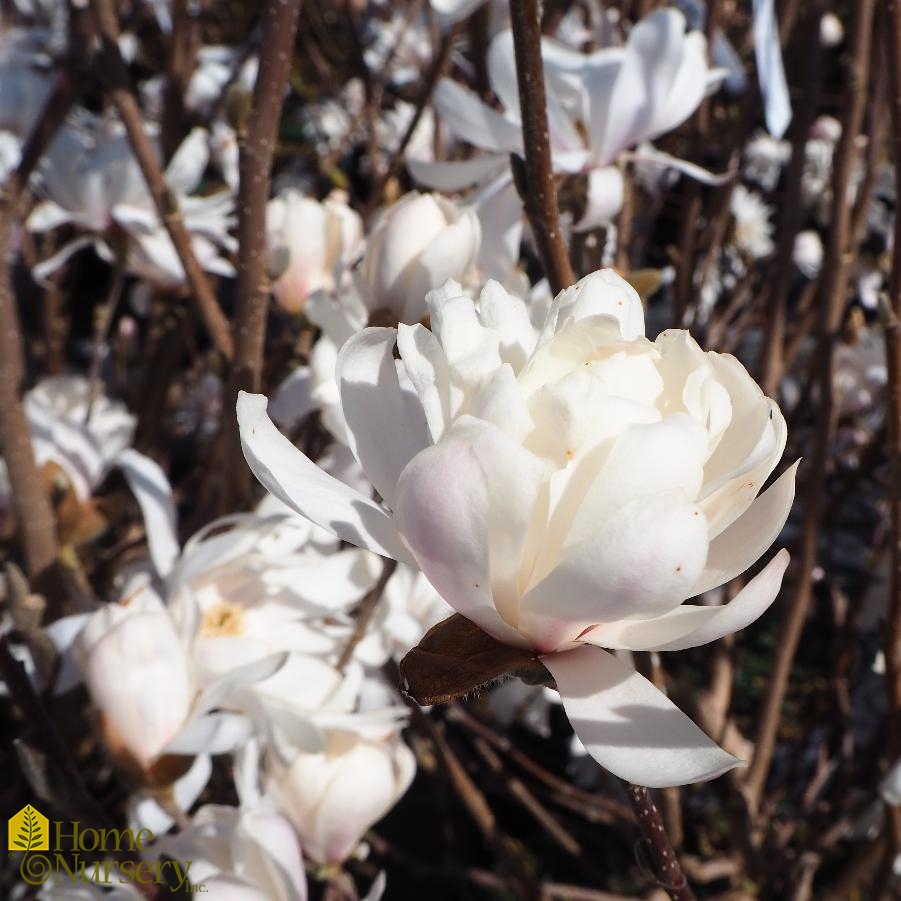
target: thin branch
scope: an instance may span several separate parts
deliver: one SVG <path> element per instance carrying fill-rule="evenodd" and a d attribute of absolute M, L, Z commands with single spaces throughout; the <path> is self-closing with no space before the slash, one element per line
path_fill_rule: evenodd
<path fill-rule="evenodd" d="M 236 291 L 236 306 L 233 331 L 235 359 L 223 412 L 222 431 L 224 452 L 219 465 L 229 474 L 222 485 L 222 510 L 232 509 L 250 491 L 250 472 L 243 463 L 234 411 L 235 401 L 240 390 L 257 392 L 261 388 L 266 327 L 271 289 L 268 267 L 266 211 L 270 191 L 272 163 L 277 142 L 286 88 L 290 71 L 302 0 L 268 0 L 263 8 L 260 65 L 254 88 L 252 112 L 243 135 L 239 135 L 238 235 L 239 251 Z"/>
<path fill-rule="evenodd" d="M 510 8 L 522 122 L 525 162 L 524 206 L 551 289 L 554 294 L 573 284 L 574 276 L 561 230 L 556 188 L 552 165 L 541 44 L 541 29 L 539 0 L 511 0 Z"/>
<path fill-rule="evenodd" d="M 806 155 L 805 150 L 811 126 L 815 118 L 820 90 L 821 48 L 819 39 L 822 5 L 818 2 L 812 3 L 803 27 L 804 44 L 802 84 L 800 96 L 801 102 L 796 104 L 792 129 L 792 155 L 785 176 L 785 187 L 779 208 L 778 247 L 774 265 L 775 272 L 768 300 L 761 380 L 767 396 L 776 397 L 785 365 L 785 350 L 787 299 L 793 273 L 793 256 L 795 240 L 803 221 L 802 178 Z"/>
<path fill-rule="evenodd" d="M 364 596 L 357 611 L 352 634 L 343 648 L 336 666 L 338 670 L 343 672 L 350 661 L 356 648 L 365 636 L 368 626 L 374 615 L 388 581 L 398 566 L 396 561 L 384 558 L 382 562 L 382 570 L 376 583 L 370 591 Z"/>
<path fill-rule="evenodd" d="M 848 190 L 857 156 L 857 139 L 863 123 L 867 100 L 867 85 L 875 0 L 860 0 L 855 6 L 851 56 L 848 65 L 846 112 L 841 138 L 835 156 L 833 179 L 832 222 L 819 308 L 817 366 L 819 397 L 814 445 L 806 482 L 805 515 L 798 572 L 798 584 L 785 616 L 758 722 L 754 755 L 747 771 L 745 786 L 747 802 L 752 813 L 757 810 L 775 747 L 777 731 L 793 662 L 812 598 L 812 574 L 817 560 L 821 510 L 825 490 L 827 470 L 834 431 L 833 361 L 835 344 L 839 334 L 852 255 L 850 251 L 852 208 L 848 198 Z"/>
<path fill-rule="evenodd" d="M 894 760 L 901 756 L 901 216 L 895 215 L 889 321 L 885 329 L 889 395 L 886 414 L 888 437 L 887 451 L 891 466 L 889 503 L 891 527 L 890 556 L 890 600 L 885 649 L 886 679 L 889 707 L 889 729 L 890 759 Z M 890 79 L 890 105 L 896 184 L 901 178 L 901 0 L 887 0 L 887 57 Z M 888 809 L 889 840 L 883 864 L 883 873 L 891 877 L 893 863 L 901 852 L 901 810 L 895 806 Z"/>
<path fill-rule="evenodd" d="M 129 74 L 118 44 L 119 28 L 113 0 L 92 0 L 91 8 L 101 43 L 98 62 L 101 74 L 108 86 L 110 97 L 120 116 L 129 141 L 161 220 L 175 248 L 201 317 L 214 344 L 221 354 L 230 360 L 233 354 L 233 343 L 227 319 L 223 313 L 194 252 L 190 236 L 176 202 L 166 184 L 158 156 L 144 128 L 142 112 L 135 97 Z"/>
<path fill-rule="evenodd" d="M 645 787 L 629 784 L 627 788 L 627 794 L 647 848 L 651 855 L 655 867 L 658 884 L 667 891 L 673 901 L 698 901 L 689 884 L 665 830 L 662 818 L 651 797 L 649 789 Z"/>

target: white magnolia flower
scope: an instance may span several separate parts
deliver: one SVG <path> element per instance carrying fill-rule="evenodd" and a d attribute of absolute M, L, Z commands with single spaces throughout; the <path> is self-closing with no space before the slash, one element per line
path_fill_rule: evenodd
<path fill-rule="evenodd" d="M 426 316 L 424 297 L 432 285 L 444 283 L 448 279 L 465 281 L 473 266 L 479 249 L 481 234 L 478 219 L 471 209 L 459 207 L 440 195 L 411 192 L 385 211 L 369 235 L 359 273 L 359 285 L 362 298 L 369 312 L 388 311 L 401 322 L 414 323 Z"/>
<path fill-rule="evenodd" d="M 773 254 L 774 246 L 772 237 L 774 228 L 770 220 L 772 210 L 763 200 L 759 194 L 740 185 L 736 185 L 731 196 L 731 210 L 734 220 L 734 243 L 741 253 L 751 259 L 761 259 Z"/>
<path fill-rule="evenodd" d="M 126 238 L 124 264 L 127 271 L 163 286 L 176 287 L 186 278 L 175 248 L 161 222 L 122 126 L 114 120 L 104 123 L 84 113 L 78 123 L 62 129 L 50 147 L 40 167 L 39 192 L 47 198 L 36 205 L 25 224 L 33 232 L 46 232 L 69 222 L 84 234 L 64 246 L 60 251 L 34 268 L 35 279 L 44 279 L 77 251 L 91 245 L 104 260 L 115 263 L 123 233 Z M 180 146 L 165 171 L 166 184 L 174 194 L 200 264 L 205 270 L 227 276 L 233 275 L 232 265 L 219 254 L 222 249 L 231 250 L 237 246 L 228 232 L 232 222 L 233 197 L 227 191 L 208 196 L 192 195 L 201 179 L 210 155 L 206 131 L 195 128 Z"/>
<path fill-rule="evenodd" d="M 301 848 L 291 824 L 282 816 L 261 806 L 249 809 L 207 804 L 192 817 L 189 827 L 175 835 L 165 836 L 153 846 L 155 851 L 177 861 L 191 861 L 189 879 L 192 885 L 203 885 L 206 893 L 220 901 L 306 901 L 308 895 Z"/>
<path fill-rule="evenodd" d="M 310 294 L 319 291 L 332 293 L 342 285 L 343 275 L 359 253 L 363 240 L 363 226 L 359 215 L 348 206 L 346 193 L 334 190 L 322 203 L 306 196 L 290 188 L 268 202 L 267 210 L 267 240 L 270 257 L 278 274 L 273 284 L 273 292 L 278 303 L 285 311 L 298 312 Z"/>
<path fill-rule="evenodd" d="M 581 54 L 547 38 L 543 43 L 548 109 L 548 124 L 554 172 L 588 174 L 587 209 L 577 228 L 592 228 L 613 218 L 622 206 L 623 176 L 617 163 L 622 153 L 677 127 L 693 113 L 709 89 L 720 81 L 720 72 L 709 70 L 705 38 L 701 32 L 685 33 L 685 17 L 675 9 L 657 9 L 631 29 L 626 47 L 608 47 L 589 54 Z M 483 221 L 483 230 L 494 248 L 499 240 L 509 253 L 518 250 L 521 227 L 521 207 L 510 179 L 508 160 L 510 153 L 524 154 L 512 32 L 503 31 L 492 41 L 487 58 L 491 86 L 504 108 L 502 113 L 486 105 L 475 94 L 450 79 L 441 80 L 434 94 L 434 105 L 457 137 L 485 150 L 489 155 L 460 163 L 408 163 L 415 178 L 435 188 L 450 190 L 492 182 L 475 201 Z M 708 172 L 644 147 L 641 154 L 702 178 L 711 178 Z M 489 267 L 485 274 L 499 275 Z"/>
<path fill-rule="evenodd" d="M 190 637 L 180 632 L 159 596 L 147 586 L 123 602 L 104 605 L 93 614 L 73 616 L 53 623 L 57 637 L 65 632 L 74 635 L 71 650 L 96 713 L 99 733 L 112 757 L 138 781 L 150 785 L 166 785 L 185 773 L 196 754 L 213 754 L 229 752 L 250 735 L 250 720 L 236 714 L 214 710 L 235 690 L 273 674 L 284 662 L 284 656 L 271 657 L 245 667 L 237 667 L 201 691 L 190 653 Z"/>
<path fill-rule="evenodd" d="M 79 500 L 86 501 L 108 473 L 123 451 L 130 446 L 137 422 L 122 403 L 110 400 L 101 392 L 92 402 L 90 381 L 82 376 L 57 376 L 44 379 L 26 394 L 24 403 L 37 464 L 55 463 L 62 469 Z M 0 460 L 0 507 L 10 492 L 5 464 Z"/>
<path fill-rule="evenodd" d="M 648 785 L 672 785 L 710 778 L 740 763 L 715 745 L 656 688 L 604 649 L 673 650 L 704 644 L 753 622 L 775 599 L 789 556 L 783 550 L 726 606 L 696 606 L 681 603 L 737 576 L 758 560 L 779 534 L 794 496 L 794 466 L 758 499 L 754 499 L 781 457 L 786 439 L 784 418 L 734 357 L 703 352 L 685 331 L 666 331 L 653 342 L 644 337 L 643 307 L 633 288 L 609 270 L 589 276 L 557 297 L 537 341 L 526 316 L 497 284 L 486 285 L 478 305 L 451 286 L 429 295 L 432 332 L 420 325 L 367 330 L 344 345 L 336 370 L 342 406 L 355 454 L 384 503 L 380 504 L 329 478 L 279 433 L 265 415 L 265 397 L 242 394 L 237 405 L 245 457 L 262 483 L 284 501 L 345 539 L 418 567 L 449 604 L 500 641 L 538 654 L 554 677 L 573 727 L 593 757 L 622 778 Z"/>
<path fill-rule="evenodd" d="M 266 777 L 267 791 L 297 830 L 307 856 L 321 864 L 340 864 L 354 851 L 367 830 L 387 813 L 407 790 L 415 774 L 415 758 L 395 730 L 365 736 L 345 731 L 331 731 L 327 737 L 325 749 L 317 754 L 299 754 L 288 767 L 275 760 L 269 760 Z"/>

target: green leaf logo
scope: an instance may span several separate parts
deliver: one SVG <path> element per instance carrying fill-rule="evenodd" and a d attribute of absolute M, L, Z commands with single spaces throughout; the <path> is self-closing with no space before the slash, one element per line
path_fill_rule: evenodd
<path fill-rule="evenodd" d="M 10 851 L 23 851 L 48 850 L 49 822 L 40 812 L 30 805 L 27 805 L 8 821 L 8 847 Z"/>

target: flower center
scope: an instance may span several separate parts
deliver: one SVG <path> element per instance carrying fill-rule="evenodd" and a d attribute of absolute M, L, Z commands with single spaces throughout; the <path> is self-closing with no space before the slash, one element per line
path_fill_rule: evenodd
<path fill-rule="evenodd" d="M 244 633 L 244 612 L 238 605 L 224 601 L 216 604 L 204 612 L 201 630 L 202 637 L 236 636 Z"/>

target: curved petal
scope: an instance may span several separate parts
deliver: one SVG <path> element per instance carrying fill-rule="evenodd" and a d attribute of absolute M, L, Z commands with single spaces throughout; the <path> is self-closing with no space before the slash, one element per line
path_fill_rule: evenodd
<path fill-rule="evenodd" d="M 762 615 L 774 601 L 780 589 L 784 573 L 790 558 L 788 552 L 783 549 L 773 559 L 731 602 L 720 606 L 682 605 L 669 613 L 651 620 L 615 623 L 601 626 L 580 638 L 586 643 L 612 649 L 659 651 L 672 651 L 703 645 L 743 629 Z"/>
<path fill-rule="evenodd" d="M 726 583 L 743 572 L 760 558 L 778 537 L 788 517 L 795 494 L 795 482 L 799 460 L 781 475 L 767 491 L 760 495 L 740 517 L 711 541 L 706 565 L 700 579 L 692 588 L 692 596 L 699 595 L 710 589 Z"/>
<path fill-rule="evenodd" d="M 432 440 L 436 442 L 450 423 L 450 375 L 446 358 L 440 345 L 431 331 L 420 324 L 411 326 L 400 323 L 397 334 L 397 348 L 408 377 L 416 392 L 424 412 Z"/>
<path fill-rule="evenodd" d="M 177 536 L 177 516 L 171 486 L 161 467 L 154 461 L 136 450 L 129 448 L 121 452 L 116 459 L 116 463 L 123 473 L 141 509 L 143 517 L 150 556 L 157 573 L 164 578 L 169 575 L 181 551 Z"/>
<path fill-rule="evenodd" d="M 650 682 L 612 655 L 600 649 L 587 646 L 542 657 L 542 661 L 555 678 L 562 702 L 574 730 L 591 756 L 607 770 L 630 782 L 651 787 L 666 787 L 708 780 L 741 765 L 742 761 L 721 749 Z"/>
<path fill-rule="evenodd" d="M 507 153 L 511 151 L 522 151 L 522 136 L 520 126 L 486 105 L 471 91 L 445 77 L 436 87 L 433 96 L 434 106 L 457 137 L 475 146 L 492 152 Z"/>
<path fill-rule="evenodd" d="M 415 394 L 401 387 L 393 354 L 397 335 L 396 329 L 370 328 L 349 340 L 340 351 L 336 365 L 336 376 L 351 446 L 365 473 L 390 508 L 394 507 L 396 484 L 402 470 L 415 454 L 432 443 L 424 411 Z"/>
<path fill-rule="evenodd" d="M 787 129 L 792 117 L 792 112 L 781 53 L 781 48 L 773 0 L 753 0 L 753 31 L 755 55 L 761 90 L 764 100 L 765 117 L 768 131 L 776 138 L 781 138 Z"/>
<path fill-rule="evenodd" d="M 291 508 L 349 543 L 410 564 L 413 560 L 401 541 L 389 513 L 373 501 L 321 470 L 276 429 L 266 413 L 266 396 L 240 392 L 237 403 L 237 414 L 243 451 L 249 466 L 263 486 Z"/>
<path fill-rule="evenodd" d="M 519 628 L 537 648 L 546 652 L 574 639 L 589 625 L 631 618 L 648 618 L 668 612 L 681 603 L 702 571 L 707 551 L 707 530 L 705 518 L 681 491 L 669 491 L 629 502 L 621 507 L 590 536 L 564 552 L 551 572 L 524 596 L 520 607 Z"/>
<path fill-rule="evenodd" d="M 588 180 L 585 212 L 574 228 L 578 232 L 589 230 L 611 221 L 621 210 L 624 198 L 624 185 L 622 173 L 616 165 L 592 168 L 588 174 Z"/>
<path fill-rule="evenodd" d="M 397 522 L 426 578 L 453 608 L 500 641 L 515 646 L 524 646 L 524 640 L 506 620 L 516 602 L 518 572 L 539 484 L 541 463 L 495 426 L 464 416 L 441 442 L 419 454 L 404 470 L 398 484 Z"/>
<path fill-rule="evenodd" d="M 445 162 L 427 162 L 409 159 L 405 162 L 410 173 L 415 180 L 432 188 L 445 191 L 459 190 L 495 177 L 507 169 L 508 163 L 506 154 L 489 154 L 468 160 Z"/>

